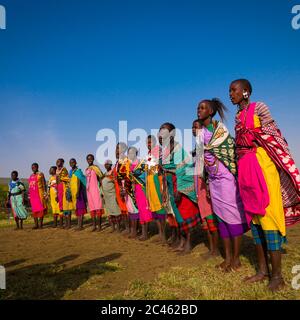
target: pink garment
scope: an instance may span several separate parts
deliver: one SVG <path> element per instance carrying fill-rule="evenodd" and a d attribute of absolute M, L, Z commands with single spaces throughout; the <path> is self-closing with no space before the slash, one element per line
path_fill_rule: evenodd
<path fill-rule="evenodd" d="M 249 224 L 252 219 L 253 215 L 260 215 L 264 216 L 266 213 L 266 208 L 269 204 L 269 198 L 268 189 L 264 178 L 263 173 L 256 156 L 256 147 L 253 142 L 254 138 L 252 133 L 245 131 L 240 138 L 237 134 L 237 140 L 236 142 L 237 146 L 243 146 L 247 148 L 238 154 L 239 156 L 238 165 L 238 179 L 241 198 L 242 198 L 248 224 Z M 254 129 L 254 114 L 256 103 L 251 103 L 248 110 L 248 113 L 246 108 L 240 112 L 239 118 L 244 124 L 245 128 Z"/>
<path fill-rule="evenodd" d="M 32 212 L 38 212 L 46 210 L 43 204 L 38 184 L 38 175 L 36 174 L 32 174 L 29 179 L 29 191 L 30 201 L 32 209 Z"/>
<path fill-rule="evenodd" d="M 201 217 L 203 219 L 212 214 L 213 214 L 213 211 L 211 201 L 208 197 L 207 194 L 207 188 L 206 184 L 203 179 L 197 175 L 194 176 L 195 182 L 195 186 L 197 195 L 198 205 Z"/>
<path fill-rule="evenodd" d="M 88 204 L 89 208 L 90 211 L 99 210 L 103 208 L 102 205 L 102 198 L 101 200 L 99 185 L 96 172 L 93 170 L 87 167 L 86 172 L 87 185 L 86 187 Z"/>
<path fill-rule="evenodd" d="M 156 145 L 152 150 L 151 148 L 151 152 L 148 152 L 149 157 L 150 156 L 153 156 L 154 158 L 159 159 L 159 149 L 160 149 L 159 145 Z"/>
<path fill-rule="evenodd" d="M 216 162 L 216 157 L 209 151 L 205 150 L 204 154 L 205 160 L 205 169 L 208 174 L 208 180 L 213 211 L 217 216 L 225 222 L 232 225 L 241 224 L 245 223 L 246 219 L 242 201 L 238 187 L 238 182 L 234 176 L 222 162 L 218 160 Z M 204 144 L 207 145 L 212 137 L 213 133 L 206 128 L 204 128 Z"/>
<path fill-rule="evenodd" d="M 167 158 L 170 152 L 169 147 L 167 146 L 161 147 L 158 145 L 157 145 L 150 151 L 152 152 L 148 152 L 148 159 L 151 158 L 155 158 L 157 161 L 159 158 L 161 153 L 163 159 Z"/>
<path fill-rule="evenodd" d="M 63 182 L 61 182 L 57 184 L 57 194 L 59 206 L 59 208 L 61 211 L 65 211 L 63 210 L 67 208 L 64 208 L 64 196 L 65 192 L 64 191 L 65 187 Z"/>
<path fill-rule="evenodd" d="M 146 223 L 152 220 L 152 213 L 148 208 L 147 198 L 146 197 L 141 185 L 137 184 L 135 186 L 135 195 L 138 208 L 139 212 L 140 222 L 143 223 L 141 224 Z"/>
<path fill-rule="evenodd" d="M 134 202 L 134 200 L 128 193 L 125 198 L 127 210 L 128 210 L 128 213 L 133 214 L 137 214 L 139 213 L 139 209 L 136 206 Z M 136 166 L 138 164 L 138 160 L 135 161 L 135 162 L 130 165 L 130 170 L 132 171 Z M 131 182 L 132 189 L 134 186 Z M 133 190 L 134 193 L 134 188 Z"/>

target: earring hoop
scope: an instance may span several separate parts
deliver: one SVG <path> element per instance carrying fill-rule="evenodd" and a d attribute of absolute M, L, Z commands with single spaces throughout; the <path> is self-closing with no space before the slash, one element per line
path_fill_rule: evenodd
<path fill-rule="evenodd" d="M 248 99 L 249 97 L 249 95 L 247 91 L 244 91 L 243 94 L 244 99 Z"/>

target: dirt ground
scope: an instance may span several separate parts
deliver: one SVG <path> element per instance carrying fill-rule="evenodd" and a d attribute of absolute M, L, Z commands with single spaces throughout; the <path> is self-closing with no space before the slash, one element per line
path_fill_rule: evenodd
<path fill-rule="evenodd" d="M 300 299 L 300 290 L 294 290 L 291 285 L 291 281 L 294 276 L 291 272 L 293 266 L 300 263 L 300 252 L 299 248 L 300 234 L 300 224 L 288 231 L 288 242 L 283 257 L 283 272 L 287 283 L 286 290 L 276 295 L 272 295 L 266 288 L 267 283 L 257 284 L 247 287 L 241 285 L 243 277 L 254 273 L 257 265 L 254 247 L 250 231 L 244 236 L 241 257 L 243 267 L 240 273 L 224 274 L 216 271 L 215 264 L 220 263 L 222 258 L 205 261 L 201 257 L 207 250 L 204 236 L 200 230 L 192 236 L 194 247 L 191 254 L 182 256 L 170 250 L 169 246 L 163 246 L 157 242 L 158 238 L 155 234 L 155 226 L 151 227 L 152 237 L 146 242 L 129 239 L 118 233 L 110 233 L 111 229 L 107 226 L 102 232 L 91 232 L 91 226 L 87 223 L 83 231 L 56 229 L 52 228 L 51 220 L 42 230 L 32 230 L 32 224 L 29 220 L 23 230 L 15 231 L 13 225 L 0 227 L 0 265 L 4 265 L 6 269 L 6 290 L 0 290 L 0 299 L 156 299 Z"/>
<path fill-rule="evenodd" d="M 121 234 L 111 232 L 109 227 L 100 232 L 91 232 L 91 228 L 87 225 L 83 231 L 56 229 L 46 225 L 43 230 L 32 230 L 32 225 L 25 225 L 24 230 L 15 231 L 12 227 L 0 228 L 0 264 L 5 266 L 7 274 L 7 289 L 4 295 L 4 299 L 102 299 L 124 293 L 131 281 L 138 280 L 150 282 L 162 272 L 168 271 L 172 267 L 193 267 L 202 263 L 199 254 L 208 251 L 203 242 L 199 244 L 190 255 L 181 256 L 173 252 L 167 247 L 157 243 L 157 235 L 146 242 L 129 239 Z"/>

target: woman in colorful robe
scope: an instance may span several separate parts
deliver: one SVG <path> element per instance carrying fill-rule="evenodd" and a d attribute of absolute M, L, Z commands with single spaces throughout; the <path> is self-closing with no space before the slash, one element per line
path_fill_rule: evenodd
<path fill-rule="evenodd" d="M 104 206 L 109 218 L 110 225 L 112 226 L 112 232 L 116 232 L 114 231 L 120 232 L 121 212 L 116 199 L 116 193 L 114 179 L 112 166 L 112 162 L 109 160 L 107 160 L 104 165 L 104 166 L 107 171 L 103 176 L 101 180 L 101 185 L 104 198 Z"/>
<path fill-rule="evenodd" d="M 198 152 L 196 156 L 204 165 L 205 170 L 208 176 L 208 181 L 213 210 L 217 217 L 220 236 L 223 241 L 225 252 L 225 260 L 218 266 L 223 270 L 227 272 L 232 270 L 236 270 L 241 267 L 240 256 L 241 243 L 243 234 L 248 231 L 248 227 L 240 194 L 236 177 L 237 171 L 234 140 L 230 135 L 228 130 L 222 122 L 214 120 L 215 115 L 218 113 L 221 119 L 224 120 L 224 114 L 227 109 L 220 100 L 216 99 L 204 100 L 199 103 L 198 108 L 198 117 L 204 125 L 201 131 L 202 138 L 200 138 L 202 146 L 201 147 L 202 153 Z M 233 243 L 233 254 L 232 251 L 232 241 Z"/>
<path fill-rule="evenodd" d="M 58 217 L 60 217 L 60 227 L 63 227 L 63 214 L 60 210 L 58 200 L 58 193 L 57 189 L 56 172 L 57 168 L 56 166 L 52 166 L 49 171 L 50 177 L 48 183 L 48 198 L 50 201 L 50 203 L 54 220 L 54 225 L 52 226 L 56 229 L 58 221 Z"/>
<path fill-rule="evenodd" d="M 126 157 L 127 146 L 124 142 L 119 142 L 116 146 L 115 154 L 117 160 L 112 172 L 113 174 L 115 186 L 116 194 L 116 199 L 120 209 L 121 213 L 121 220 L 124 228 L 126 229 L 122 231 L 126 234 L 130 234 L 129 220 L 128 215 L 128 211 L 126 203 L 126 191 L 125 187 L 124 174 L 119 172 L 122 167 L 122 163 L 123 161 Z M 124 167 L 123 170 L 124 172 Z"/>
<path fill-rule="evenodd" d="M 82 170 L 77 167 L 77 162 L 73 157 L 69 162 L 71 169 L 69 172 L 70 183 L 70 187 L 71 191 L 73 207 L 72 209 L 74 210 L 77 217 L 78 222 L 78 226 L 76 230 L 81 231 L 79 230 L 83 230 L 83 224 L 84 216 L 87 212 L 86 205 L 87 200 L 86 199 L 86 178 L 83 173 Z"/>
<path fill-rule="evenodd" d="M 167 152 L 162 151 L 162 155 L 161 164 L 163 169 L 167 175 L 167 185 L 173 211 L 182 236 L 182 240 L 179 246 L 174 250 L 186 253 L 191 252 L 191 231 L 201 223 L 201 220 L 197 204 L 197 198 L 194 185 L 194 171 L 192 158 L 188 154 L 175 140 L 175 126 L 170 123 L 165 123 L 160 127 L 159 136 L 159 140 L 162 147 L 167 149 Z"/>
<path fill-rule="evenodd" d="M 121 192 L 125 200 L 126 206 L 128 212 L 129 224 L 129 238 L 136 238 L 137 234 L 137 229 L 138 225 L 139 215 L 135 197 L 133 181 L 131 173 L 136 164 L 132 164 L 131 160 L 127 156 L 123 159 L 119 159 L 119 162 L 118 180 L 121 181 L 122 186 L 121 187 Z"/>
<path fill-rule="evenodd" d="M 67 170 L 64 166 L 64 159 L 60 158 L 61 159 L 58 159 L 56 163 L 57 167 L 56 173 L 56 177 L 58 196 L 59 207 L 65 218 L 66 222 L 65 226 L 66 230 L 71 228 L 71 218 L 73 207 L 71 192 L 70 187 L 70 180 L 69 175 Z"/>
<path fill-rule="evenodd" d="M 146 196 L 146 192 L 145 187 L 146 187 L 145 178 L 145 161 L 137 159 L 138 150 L 134 147 L 130 147 L 128 150 L 128 156 L 131 161 L 131 166 L 132 180 L 134 192 L 136 203 L 138 209 L 139 221 L 141 225 L 142 229 L 142 236 L 138 239 L 144 241 L 148 239 L 148 225 L 151 220 L 152 222 L 152 213 L 149 208 Z"/>
<path fill-rule="evenodd" d="M 160 146 L 156 144 L 156 138 L 150 134 L 147 139 L 148 157 L 147 155 L 145 166 L 145 186 L 146 196 L 148 204 L 149 209 L 152 213 L 152 217 L 156 222 L 158 228 L 160 241 L 164 243 L 166 242 L 165 233 L 166 218 L 167 214 L 164 206 L 163 195 L 163 172 L 159 163 Z"/>
<path fill-rule="evenodd" d="M 10 204 L 16 224 L 16 230 L 21 229 L 23 229 L 23 220 L 27 219 L 28 214 L 26 209 L 24 205 L 24 196 L 25 190 L 26 190 L 24 185 L 18 178 L 18 172 L 14 170 L 11 174 L 11 180 L 9 184 L 8 200 L 7 198 L 7 200 Z"/>
<path fill-rule="evenodd" d="M 37 163 L 33 163 L 31 168 L 33 173 L 29 178 L 28 183 L 29 181 L 29 197 L 32 210 L 32 214 L 34 218 L 35 225 L 33 229 L 43 228 L 43 220 L 44 216 L 47 212 L 47 187 L 45 178 L 43 173 L 39 171 L 39 166 Z"/>
<path fill-rule="evenodd" d="M 195 170 L 194 177 L 196 194 L 197 194 L 198 205 L 202 221 L 202 230 L 206 232 L 208 241 L 208 245 L 209 251 L 203 255 L 203 259 L 208 259 L 219 255 L 218 243 L 219 241 L 218 231 L 217 216 L 213 212 L 213 210 L 208 186 L 206 182 L 207 180 L 207 175 L 204 170 L 204 141 L 202 131 L 203 126 L 201 120 L 198 119 L 193 122 L 192 129 L 193 135 L 196 140 L 196 147 L 193 153 Z M 202 153 L 202 157 L 198 156 Z"/>
<path fill-rule="evenodd" d="M 94 155 L 90 154 L 86 156 L 88 166 L 85 172 L 87 184 L 86 185 L 87 199 L 91 217 L 92 219 L 92 226 L 93 224 L 92 232 L 96 231 L 98 226 L 98 231 L 102 231 L 102 224 L 103 206 L 102 199 L 100 193 L 100 180 L 103 174 L 100 168 L 96 165 L 94 165 Z"/>
<path fill-rule="evenodd" d="M 230 97 L 233 104 L 238 106 L 238 111 L 236 117 L 236 142 L 238 159 L 239 185 L 248 223 L 250 223 L 258 258 L 259 270 L 254 276 L 244 279 L 248 282 L 262 281 L 270 276 L 268 266 L 267 251 L 271 258 L 272 272 L 269 287 L 270 291 L 277 291 L 284 287 L 284 282 L 281 270 L 281 246 L 286 240 L 286 226 L 291 226 L 300 221 L 300 175 L 285 140 L 273 119 L 267 106 L 263 102 L 251 103 L 250 98 L 252 91 L 252 87 L 249 81 L 245 79 L 240 79 L 232 82 L 230 86 Z"/>

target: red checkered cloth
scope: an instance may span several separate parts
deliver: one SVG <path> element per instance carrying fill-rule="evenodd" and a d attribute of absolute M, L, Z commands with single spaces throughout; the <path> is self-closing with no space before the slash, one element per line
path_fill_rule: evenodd
<path fill-rule="evenodd" d="M 184 220 L 185 221 L 179 224 L 180 231 L 182 235 L 185 235 L 193 230 L 199 225 L 201 224 L 201 218 L 199 213 L 189 218 Z"/>
<path fill-rule="evenodd" d="M 115 224 L 120 223 L 121 221 L 121 215 L 116 215 L 118 216 L 113 215 L 109 215 L 109 222 Z"/>

